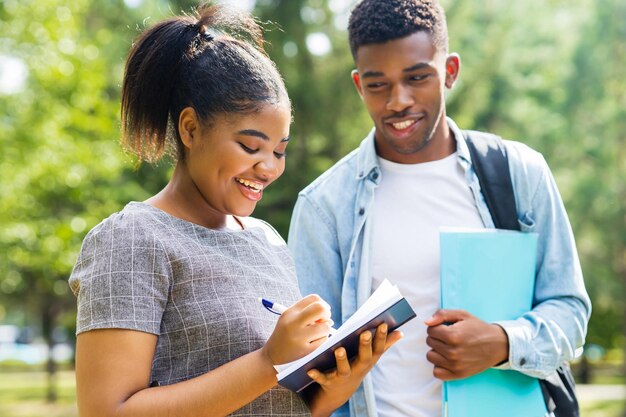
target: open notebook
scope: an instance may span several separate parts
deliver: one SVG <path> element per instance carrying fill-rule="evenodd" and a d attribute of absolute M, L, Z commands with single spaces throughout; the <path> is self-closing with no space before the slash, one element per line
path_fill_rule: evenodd
<path fill-rule="evenodd" d="M 305 388 L 314 381 L 305 373 L 311 369 L 316 369 L 323 372 L 336 367 L 334 352 L 339 347 L 345 347 L 349 360 L 358 354 L 359 336 L 364 330 L 372 330 L 385 321 L 390 332 L 415 317 L 415 313 L 406 300 L 401 294 L 396 286 L 391 284 L 388 280 L 384 280 L 381 284 L 365 303 L 330 337 L 316 349 L 307 355 L 295 361 L 275 366 L 278 373 L 277 377 L 279 384 L 291 390 L 298 392 Z"/>

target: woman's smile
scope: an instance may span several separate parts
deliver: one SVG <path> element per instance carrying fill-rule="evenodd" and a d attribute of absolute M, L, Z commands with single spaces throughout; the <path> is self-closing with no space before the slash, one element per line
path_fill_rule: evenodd
<path fill-rule="evenodd" d="M 257 181 L 240 178 L 236 177 L 235 180 L 242 194 L 247 198 L 251 200 L 256 202 L 261 200 L 263 194 L 264 184 Z"/>

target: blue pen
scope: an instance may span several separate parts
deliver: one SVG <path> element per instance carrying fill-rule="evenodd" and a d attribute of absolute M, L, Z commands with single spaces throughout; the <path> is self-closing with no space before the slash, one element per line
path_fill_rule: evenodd
<path fill-rule="evenodd" d="M 286 311 L 288 308 L 278 303 L 275 303 L 271 301 L 267 300 L 263 298 L 258 299 L 267 310 L 275 314 L 280 315 Z"/>
<path fill-rule="evenodd" d="M 267 310 L 275 314 L 280 315 L 286 311 L 287 309 L 288 308 L 283 305 L 263 298 L 258 298 L 258 299 Z M 337 330 L 332 327 L 330 329 L 330 334 L 329 336 L 335 333 L 336 331 Z"/>

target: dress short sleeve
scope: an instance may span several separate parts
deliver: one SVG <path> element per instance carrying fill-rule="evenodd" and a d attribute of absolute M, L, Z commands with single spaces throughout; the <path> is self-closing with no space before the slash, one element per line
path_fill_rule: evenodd
<path fill-rule="evenodd" d="M 121 212 L 113 215 L 105 220 L 90 231 L 84 240 L 79 256 L 69 280 L 70 286 L 77 298 L 77 327 L 76 334 L 95 329 L 114 328 L 131 329 L 159 335 L 163 313 L 167 303 L 170 281 L 169 263 L 161 244 L 154 234 L 137 218 L 138 214 Z"/>

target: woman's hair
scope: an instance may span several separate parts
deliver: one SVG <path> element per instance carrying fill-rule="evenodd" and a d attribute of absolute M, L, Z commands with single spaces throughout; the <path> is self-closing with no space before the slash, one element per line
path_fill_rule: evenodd
<path fill-rule="evenodd" d="M 178 130 L 179 115 L 184 108 L 193 107 L 202 122 L 210 124 L 213 117 L 218 114 L 249 113 L 257 111 L 266 104 L 289 103 L 284 83 L 275 65 L 264 52 L 261 28 L 252 17 L 240 11 L 230 10 L 219 6 L 207 4 L 199 7 L 195 16 L 178 16 L 159 22 L 142 33 L 132 47 L 127 60 L 123 82 L 121 108 L 122 144 L 144 161 L 156 162 L 166 153 L 177 159 L 184 159 L 183 147 Z"/>

